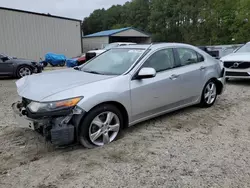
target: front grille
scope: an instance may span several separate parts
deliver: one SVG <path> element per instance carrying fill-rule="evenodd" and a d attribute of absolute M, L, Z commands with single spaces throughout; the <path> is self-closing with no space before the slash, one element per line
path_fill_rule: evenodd
<path fill-rule="evenodd" d="M 247 72 L 226 72 L 226 76 L 233 76 L 237 77 L 246 76 L 250 76 Z"/>
<path fill-rule="evenodd" d="M 32 101 L 28 99 L 24 98 L 22 98 L 22 104 L 24 105 L 22 106 L 26 108 Z"/>
<path fill-rule="evenodd" d="M 240 62 L 234 61 L 235 62 L 231 61 L 227 61 L 229 62 L 224 62 L 224 67 L 232 69 L 245 69 L 250 68 L 250 62 L 242 62 L 238 61 Z"/>
<path fill-rule="evenodd" d="M 88 52 L 88 54 L 87 52 L 85 56 L 86 60 L 87 61 L 95 57 L 96 55 L 96 53 L 92 52 Z"/>

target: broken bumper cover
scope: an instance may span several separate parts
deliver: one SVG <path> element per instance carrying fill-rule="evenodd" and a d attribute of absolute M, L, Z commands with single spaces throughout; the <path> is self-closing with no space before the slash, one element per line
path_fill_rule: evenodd
<path fill-rule="evenodd" d="M 34 120 L 33 120 L 22 114 L 22 111 L 20 107 L 19 106 L 20 103 L 16 102 L 18 103 L 13 103 L 12 106 L 13 114 L 15 119 L 18 124 L 16 124 L 16 127 L 24 128 L 28 128 L 34 130 L 35 130 L 35 124 Z"/>
<path fill-rule="evenodd" d="M 72 113 L 71 113 L 66 116 L 47 117 L 43 119 L 43 118 L 36 119 L 30 118 L 26 115 L 27 113 L 26 109 L 22 106 L 22 102 L 19 102 L 12 104 L 12 109 L 14 113 L 14 116 L 17 122 L 16 128 L 17 127 L 23 128 L 27 128 L 33 130 L 34 130 L 42 134 L 46 139 L 46 140 L 51 141 L 52 144 L 58 146 L 62 146 L 66 145 L 71 144 L 76 141 L 75 137 L 76 127 L 77 129 L 78 125 L 72 125 L 75 124 L 71 120 L 73 116 L 78 116 L 79 112 L 79 110 L 76 112 L 72 111 Z"/>
<path fill-rule="evenodd" d="M 226 78 L 224 77 L 220 77 L 222 78 L 218 78 L 217 80 L 220 84 L 221 82 L 222 87 L 220 92 L 218 93 L 221 94 L 225 91 L 226 85 Z"/>
<path fill-rule="evenodd" d="M 221 86 L 220 90 L 218 94 L 220 95 L 221 94 L 225 91 L 226 83 L 226 72 L 224 68 L 222 70 L 219 78 L 217 78 L 217 84 L 218 82 L 220 86 L 221 84 Z"/>

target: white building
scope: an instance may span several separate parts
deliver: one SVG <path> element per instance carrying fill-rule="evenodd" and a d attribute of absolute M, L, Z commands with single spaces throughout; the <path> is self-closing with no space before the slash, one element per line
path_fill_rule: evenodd
<path fill-rule="evenodd" d="M 151 36 L 148 34 L 144 32 L 131 27 L 127 27 L 129 28 L 124 28 L 111 30 L 103 31 L 96 33 L 84 36 L 83 37 L 83 51 L 86 52 L 90 50 L 103 48 L 105 46 L 110 43 L 117 42 L 124 42 L 143 43 L 151 43 Z"/>
<path fill-rule="evenodd" d="M 82 52 L 81 20 L 79 20 L 50 15 L 31 12 L 19 10 L 0 7 L 0 53 L 3 53 L 7 55 L 22 58 L 28 58 L 36 60 L 43 59 L 45 54 L 49 52 L 63 54 L 68 57 L 72 57 L 78 55 Z"/>

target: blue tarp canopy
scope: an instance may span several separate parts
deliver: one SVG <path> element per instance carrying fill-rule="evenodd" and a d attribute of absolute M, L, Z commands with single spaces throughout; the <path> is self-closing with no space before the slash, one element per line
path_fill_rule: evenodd
<path fill-rule="evenodd" d="M 77 58 L 73 58 L 71 59 L 67 59 L 66 64 L 67 67 L 74 67 L 78 65 L 77 60 L 79 59 Z"/>
<path fill-rule="evenodd" d="M 45 56 L 45 61 L 51 64 L 52 65 L 56 65 L 54 66 L 59 65 L 64 65 L 66 60 L 66 57 L 65 56 L 61 54 L 47 53 Z"/>

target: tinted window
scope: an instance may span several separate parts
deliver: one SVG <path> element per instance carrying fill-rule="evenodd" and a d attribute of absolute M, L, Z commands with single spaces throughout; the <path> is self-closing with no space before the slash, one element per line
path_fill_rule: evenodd
<path fill-rule="evenodd" d="M 204 57 L 200 54 L 196 52 L 198 60 L 198 62 L 203 62 L 204 61 Z"/>
<path fill-rule="evenodd" d="M 154 53 L 144 64 L 143 67 L 151 67 L 153 68 L 158 72 L 166 70 L 171 69 L 174 67 L 174 59 L 173 50 L 171 49 L 165 49 Z"/>
<path fill-rule="evenodd" d="M 199 54 L 195 51 L 191 49 L 183 48 L 178 48 L 177 50 L 176 48 L 177 54 L 180 60 L 181 66 L 183 66 L 196 63 L 204 61 L 204 58 Z"/>

